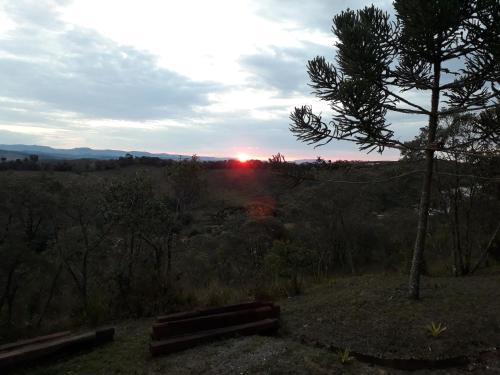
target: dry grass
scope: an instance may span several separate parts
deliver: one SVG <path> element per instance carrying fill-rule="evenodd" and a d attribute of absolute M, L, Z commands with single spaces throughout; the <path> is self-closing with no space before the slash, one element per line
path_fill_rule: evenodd
<path fill-rule="evenodd" d="M 500 344 L 500 277 L 499 273 L 466 278 L 424 278 L 421 301 L 409 301 L 405 296 L 406 278 L 402 276 L 371 275 L 333 280 L 307 290 L 305 295 L 281 301 L 283 328 L 279 337 L 248 337 L 216 342 L 164 357 L 151 358 L 148 352 L 149 333 L 152 318 L 118 323 L 115 342 L 86 353 L 69 356 L 49 365 L 44 365 L 19 372 L 25 374 L 45 375 L 72 374 L 76 375 L 149 374 L 347 374 L 402 374 L 406 372 L 373 366 L 354 360 L 345 366 L 340 363 L 336 352 L 302 345 L 299 339 L 300 335 L 308 335 L 325 344 L 363 353 L 403 358 L 438 358 L 473 353 Z M 448 328 L 438 339 L 430 337 L 425 327 L 432 321 L 443 322 Z M 493 357 L 488 360 L 489 369 L 482 363 L 476 373 L 493 374 L 500 363 L 500 358 Z M 466 367 L 436 371 L 418 371 L 413 374 L 462 374 L 468 372 Z"/>
<path fill-rule="evenodd" d="M 406 299 L 406 276 L 369 275 L 365 276 L 344 278 L 313 288 L 306 296 L 290 299 L 283 305 L 284 319 L 290 334 L 299 337 L 304 334 L 325 344 L 343 348 L 347 347 L 357 352 L 379 356 L 405 358 L 425 358 L 434 359 L 474 353 L 480 350 L 498 346 L 500 342 L 500 275 L 481 276 L 462 278 L 423 278 L 422 297 L 418 302 Z M 440 322 L 448 328 L 438 339 L 430 337 L 426 328 L 432 321 Z"/>

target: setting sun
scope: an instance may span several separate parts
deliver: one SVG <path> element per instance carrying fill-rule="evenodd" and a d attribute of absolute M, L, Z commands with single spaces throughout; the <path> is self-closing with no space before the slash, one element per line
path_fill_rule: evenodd
<path fill-rule="evenodd" d="M 237 159 L 241 162 L 243 163 L 249 160 L 249 156 L 245 153 L 240 153 L 237 155 Z"/>

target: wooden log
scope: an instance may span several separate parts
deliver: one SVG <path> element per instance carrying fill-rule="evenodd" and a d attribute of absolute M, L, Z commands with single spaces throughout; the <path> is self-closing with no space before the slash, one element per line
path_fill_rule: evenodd
<path fill-rule="evenodd" d="M 111 341 L 113 341 L 114 337 L 115 331 L 114 327 L 105 327 L 107 328 L 102 328 L 98 329 L 95 331 L 96 343 L 105 343 Z"/>
<path fill-rule="evenodd" d="M 271 306 L 274 304 L 272 302 L 264 301 L 252 301 L 254 302 L 249 302 L 230 305 L 212 308 L 204 309 L 199 309 L 191 311 L 185 312 L 175 313 L 167 315 L 157 317 L 156 321 L 160 323 L 177 320 L 192 318 L 200 316 L 216 314 L 231 312 L 241 310 L 256 308 L 266 306 Z"/>
<path fill-rule="evenodd" d="M 203 316 L 185 319 L 152 324 L 152 338 L 156 340 L 179 335 L 200 331 L 217 329 L 234 325 L 238 325 L 271 318 L 278 318 L 280 311 L 279 306 L 266 306 L 256 308 Z"/>
<path fill-rule="evenodd" d="M 0 352 L 7 351 L 19 348 L 28 345 L 48 341 L 56 339 L 61 337 L 70 335 L 72 331 L 62 331 L 64 332 L 59 332 L 51 334 L 18 341 L 11 343 L 0 345 Z"/>
<path fill-rule="evenodd" d="M 249 335 L 270 333 L 276 330 L 279 326 L 278 319 L 266 319 L 258 321 L 234 326 L 232 326 L 213 330 L 205 331 L 195 334 L 180 336 L 160 341 L 154 341 L 150 343 L 150 353 L 154 356 L 171 353 L 187 349 L 203 343 L 209 342 L 214 340 L 237 335 Z"/>
<path fill-rule="evenodd" d="M 36 343 L 25 346 L 12 350 L 0 353 L 0 369 L 4 369 L 13 368 L 19 365 L 25 365 L 57 355 L 65 354 L 83 349 L 87 349 L 92 347 L 112 340 L 114 336 L 114 328 L 104 328 L 99 330 L 75 335 L 60 337 L 49 341 Z"/>

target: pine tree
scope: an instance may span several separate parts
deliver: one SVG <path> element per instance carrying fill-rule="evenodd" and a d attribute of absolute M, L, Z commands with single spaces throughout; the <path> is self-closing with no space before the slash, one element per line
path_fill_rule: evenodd
<path fill-rule="evenodd" d="M 425 172 L 420 200 L 418 224 L 409 281 L 409 297 L 418 300 L 421 264 L 423 260 L 432 181 L 434 154 L 437 150 L 447 152 L 446 148 L 436 143 L 436 132 L 440 118 L 448 115 L 483 110 L 498 105 L 500 68 L 500 3 L 496 0 L 394 0 L 396 20 L 392 21 L 389 14 L 373 6 L 356 11 L 348 9 L 334 17 L 332 30 L 338 40 L 336 59 L 334 64 L 319 56 L 309 61 L 307 67 L 314 93 L 319 99 L 329 102 L 334 117 L 326 123 L 320 114 L 315 114 L 310 106 L 297 107 L 291 114 L 291 131 L 299 140 L 312 144 L 323 145 L 335 140 L 354 141 L 362 150 L 383 152 L 385 148 L 407 149 L 409 145 L 397 140 L 386 117 L 390 111 L 410 115 L 428 116 L 426 143 L 422 150 L 425 154 Z M 426 92 L 430 94 L 430 101 L 426 106 L 410 99 L 408 92 Z M 490 136 L 495 130 L 487 129 L 483 136 Z"/>

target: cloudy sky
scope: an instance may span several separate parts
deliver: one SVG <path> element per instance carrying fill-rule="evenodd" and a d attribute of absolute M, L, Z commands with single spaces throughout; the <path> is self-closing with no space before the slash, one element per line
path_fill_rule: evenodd
<path fill-rule="evenodd" d="M 388 159 L 398 157 L 396 152 L 367 155 L 348 142 L 338 142 L 317 149 L 296 141 L 289 131 L 289 114 L 295 105 L 312 104 L 314 109 L 328 114 L 328 108 L 311 96 L 305 67 L 307 60 L 319 54 L 333 60 L 335 39 L 330 31 L 332 15 L 348 7 L 356 8 L 371 4 L 368 0 L 92 0 L 0 0 L 0 144 L 39 144 L 62 148 L 85 147 L 221 156 L 232 156 L 242 152 L 254 157 L 266 158 L 279 151 L 290 159 L 320 156 L 329 159 Z M 396 116 L 390 119 L 400 140 L 411 138 L 426 119 L 412 116 Z M 377 6 L 390 10 L 390 0 L 374 0 Z"/>

